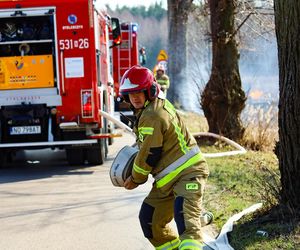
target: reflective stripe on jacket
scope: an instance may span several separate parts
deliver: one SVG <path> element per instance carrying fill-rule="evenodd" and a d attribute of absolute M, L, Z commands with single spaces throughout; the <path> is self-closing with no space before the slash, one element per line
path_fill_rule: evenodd
<path fill-rule="evenodd" d="M 143 183 L 147 181 L 150 172 L 156 180 L 156 183 L 158 188 L 162 187 L 171 181 L 183 170 L 199 162 L 204 160 L 195 140 L 193 136 L 188 131 L 185 125 L 173 106 L 168 100 L 156 98 L 155 100 L 147 104 L 145 108 L 137 115 L 137 121 L 134 128 L 135 134 L 136 132 L 139 151 L 135 159 L 132 174 L 134 182 L 139 183 Z"/>
<path fill-rule="evenodd" d="M 157 182 L 156 184 L 158 188 L 162 187 L 166 184 L 173 180 L 180 172 L 189 167 L 197 163 L 202 160 L 203 160 L 203 157 L 198 146 L 195 146 L 189 151 L 174 162 L 168 166 L 154 177 Z"/>

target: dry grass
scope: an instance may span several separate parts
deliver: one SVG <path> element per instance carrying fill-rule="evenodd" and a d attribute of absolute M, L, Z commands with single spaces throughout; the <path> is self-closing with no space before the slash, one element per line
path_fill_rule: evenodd
<path fill-rule="evenodd" d="M 241 145 L 248 149 L 258 151 L 273 151 L 276 143 L 278 140 L 278 108 L 274 105 L 269 105 L 269 108 L 258 106 L 247 106 L 244 110 L 241 117 L 244 128 L 245 126 L 245 131 L 244 136 L 240 142 Z M 192 133 L 199 132 L 204 132 L 208 131 L 208 124 L 206 118 L 198 113 L 179 111 L 180 115 L 185 121 L 189 129 Z"/>
<path fill-rule="evenodd" d="M 204 132 L 208 131 L 208 124 L 206 119 L 204 116 L 197 113 L 191 112 L 187 112 L 179 110 L 177 110 L 177 111 L 183 119 L 185 122 L 188 128 L 191 133 L 200 132 Z"/>
<path fill-rule="evenodd" d="M 269 108 L 258 106 L 257 107 L 251 106 L 247 106 L 243 112 L 242 117 L 243 124 L 245 128 L 245 133 L 243 138 L 241 144 L 247 148 L 254 150 L 267 151 L 271 151 L 274 149 L 275 145 L 278 140 L 278 111 L 276 105 L 269 105 Z"/>

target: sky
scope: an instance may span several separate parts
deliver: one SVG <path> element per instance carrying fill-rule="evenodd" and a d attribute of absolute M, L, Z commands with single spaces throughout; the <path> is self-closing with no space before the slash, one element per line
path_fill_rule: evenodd
<path fill-rule="evenodd" d="M 121 7 L 125 5 L 131 7 L 138 6 L 140 5 L 148 7 L 152 4 L 155 4 L 155 2 L 162 2 L 164 8 L 167 8 L 167 0 L 97 0 L 97 4 L 101 4 L 102 5 L 108 4 L 113 10 L 118 4 L 120 8 Z"/>

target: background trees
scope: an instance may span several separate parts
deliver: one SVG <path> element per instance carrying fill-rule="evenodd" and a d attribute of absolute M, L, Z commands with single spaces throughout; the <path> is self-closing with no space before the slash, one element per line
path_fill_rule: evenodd
<path fill-rule="evenodd" d="M 276 33 L 278 44 L 279 72 L 279 91 L 280 95 L 279 102 L 279 145 L 277 154 L 278 156 L 281 175 L 282 192 L 281 193 L 281 203 L 285 205 L 290 209 L 287 211 L 299 214 L 300 208 L 300 141 L 300 71 L 299 67 L 300 63 L 300 42 L 299 40 L 300 32 L 299 28 L 300 24 L 300 1 L 274 0 L 276 28 Z"/>
<path fill-rule="evenodd" d="M 121 20 L 137 22 L 139 26 L 139 44 L 146 47 L 147 55 L 147 67 L 153 70 L 158 52 L 162 49 L 166 50 L 169 55 L 167 74 L 171 77 L 171 87 L 167 97 L 172 100 L 175 105 L 186 110 L 204 111 L 206 116 L 210 123 L 210 130 L 234 138 L 241 137 L 243 129 L 240 124 L 240 110 L 243 106 L 244 89 L 250 102 L 266 102 L 272 100 L 277 101 L 277 72 L 276 41 L 274 31 L 273 9 L 269 1 L 258 1 L 242 0 L 236 1 L 228 0 L 217 1 L 220 6 L 231 6 L 235 9 L 235 13 L 231 12 L 232 16 L 230 22 L 222 21 L 220 27 L 210 28 L 209 23 L 211 19 L 208 3 L 213 1 L 187 1 L 169 0 L 169 12 L 168 16 L 169 22 L 167 22 L 167 10 L 163 9 L 161 4 L 156 4 L 147 9 L 142 6 L 132 8 L 122 7 L 110 12 L 111 16 L 118 16 Z M 213 62 L 222 62 L 217 57 L 225 57 L 228 61 L 213 67 L 224 72 L 218 77 L 223 80 L 223 76 L 235 71 L 237 82 L 228 81 L 231 85 L 225 85 L 221 80 L 218 84 L 214 79 L 215 74 L 210 77 Z M 217 85 L 220 89 L 225 89 L 228 93 L 224 92 L 221 103 L 228 103 L 227 111 L 212 111 L 213 102 L 212 91 Z M 212 44 L 222 40 L 213 38 L 222 34 L 225 42 L 222 46 L 228 48 L 223 51 L 220 44 L 212 49 Z M 200 100 L 200 96 L 210 78 L 212 78 L 205 91 L 205 102 Z M 234 136 L 231 132 L 237 128 L 237 132 Z M 236 46 L 235 52 L 228 47 Z M 218 13 L 219 9 L 215 9 L 214 16 Z M 234 110 L 238 105 L 242 105 L 238 109 Z M 228 18 L 224 13 L 222 18 Z M 231 39 L 226 38 L 225 32 Z M 205 108 L 200 105 L 206 103 Z M 227 25 L 231 24 L 230 31 Z M 213 25 L 218 23 L 214 21 Z M 217 32 L 221 34 L 212 34 Z"/>
<path fill-rule="evenodd" d="M 242 89 L 238 63 L 239 55 L 237 48 L 237 43 L 235 38 L 236 32 L 234 21 L 236 5 L 234 0 L 210 0 L 209 3 L 211 18 L 212 60 L 212 68 L 210 78 L 202 94 L 201 104 L 209 126 L 209 131 L 218 134 L 222 134 L 233 139 L 241 139 L 244 133 L 244 129 L 240 120 L 240 115 L 245 106 L 246 97 L 244 92 Z"/>
<path fill-rule="evenodd" d="M 274 34 L 274 15 L 272 1 L 214 0 L 201 1 L 202 4 L 194 5 L 195 1 L 168 0 L 169 11 L 168 15 L 170 34 L 168 38 L 168 30 L 166 14 L 158 15 L 154 18 L 144 13 L 141 8 L 139 16 L 133 16 L 128 9 L 131 20 L 138 22 L 143 33 L 140 37 L 143 45 L 146 45 L 149 60 L 147 66 L 151 68 L 155 63 L 157 54 L 160 49 L 168 49 L 169 59 L 169 73 L 171 77 L 173 87 L 170 92 L 172 101 L 177 102 L 185 109 L 188 101 L 197 102 L 192 96 L 182 92 L 188 89 L 190 94 L 194 94 L 197 87 L 202 91 L 202 106 L 207 119 L 210 125 L 210 131 L 223 134 L 234 139 L 240 138 L 243 132 L 243 128 L 240 123 L 239 116 L 245 104 L 246 96 L 243 89 L 247 91 L 248 98 L 253 101 L 257 100 L 265 103 L 271 100 L 276 101 L 278 85 L 277 74 L 278 68 L 276 38 Z M 294 215 L 299 213 L 300 195 L 300 155 L 300 98 L 300 72 L 299 67 L 300 49 L 299 33 L 300 3 L 283 0 L 274 0 L 276 32 L 278 47 L 279 69 L 279 144 L 277 153 L 281 175 L 281 204 L 288 208 L 284 213 L 288 211 Z M 209 3 L 209 10 L 204 3 Z"/>
<path fill-rule="evenodd" d="M 172 102 L 176 104 L 180 103 L 180 99 L 182 94 L 182 88 L 185 88 L 189 86 L 182 84 L 187 82 L 187 73 L 186 69 L 187 61 L 187 39 L 188 19 L 191 9 L 193 0 L 168 0 L 168 21 L 169 25 L 168 34 L 168 48 L 169 60 L 168 71 L 170 78 L 171 83 L 170 88 L 168 92 L 168 97 Z"/>

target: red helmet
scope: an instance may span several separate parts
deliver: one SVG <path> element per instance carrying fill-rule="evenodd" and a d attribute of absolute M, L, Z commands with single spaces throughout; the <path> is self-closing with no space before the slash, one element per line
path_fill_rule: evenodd
<path fill-rule="evenodd" d="M 149 99 L 151 100 L 157 97 L 159 92 L 159 88 L 157 82 L 156 84 L 155 79 L 153 73 L 147 68 L 137 65 L 135 65 L 126 71 L 122 77 L 120 85 L 120 89 L 119 91 L 120 93 L 123 97 L 131 93 L 135 93 L 139 92 L 146 91 L 147 94 Z"/>

